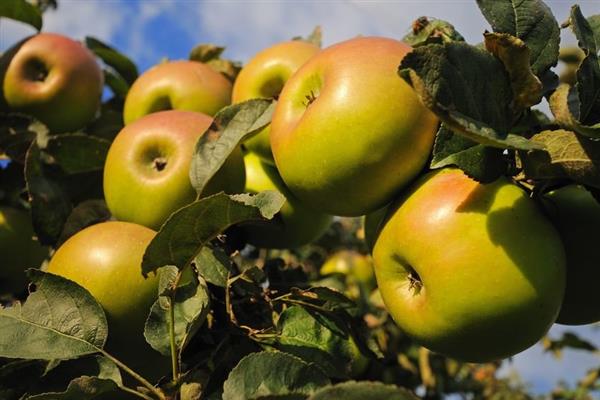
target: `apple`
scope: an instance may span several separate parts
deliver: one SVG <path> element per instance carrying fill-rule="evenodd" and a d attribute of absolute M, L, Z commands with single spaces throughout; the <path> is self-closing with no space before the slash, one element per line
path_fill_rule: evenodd
<path fill-rule="evenodd" d="M 295 197 L 284 184 L 275 167 L 265 163 L 254 153 L 248 153 L 243 157 L 246 169 L 246 192 L 255 193 L 267 190 L 277 190 L 285 196 L 286 200 L 279 213 L 280 225 L 272 222 L 252 225 L 247 225 L 243 227 L 249 243 L 257 247 L 270 248 L 294 248 L 311 242 L 319 238 L 326 230 L 332 221 L 332 217 L 314 210 L 304 204 Z"/>
<path fill-rule="evenodd" d="M 423 177 L 396 203 L 375 244 L 373 255 L 377 282 L 386 307 L 399 327 L 419 343 L 433 351 L 468 362 L 486 362 L 511 356 L 535 344 L 547 331 L 558 315 L 565 286 L 565 254 L 559 234 L 537 205 L 521 188 L 503 178 L 489 184 L 479 184 L 457 169 L 445 169 Z"/>
<path fill-rule="evenodd" d="M 145 115 L 164 110 L 182 110 L 193 111 L 213 116 L 222 108 L 230 104 L 232 86 L 229 80 L 224 76 L 201 62 L 180 60 L 161 63 L 151 68 L 140 76 L 132 85 L 126 97 L 123 114 L 125 124 L 129 124 Z"/>
<path fill-rule="evenodd" d="M 573 325 L 588 324 L 600 321 L 600 292 L 596 289 L 600 280 L 600 250 L 597 245 L 596 234 L 597 229 L 600 224 L 600 206 L 591 194 L 583 186 L 571 185 L 553 191 L 544 196 L 542 203 L 547 213 L 561 235 L 565 248 L 567 264 L 567 273 L 565 294 L 560 312 L 556 322 L 562 324 Z"/>
<path fill-rule="evenodd" d="M 52 133 L 75 131 L 83 127 L 94 118 L 100 104 L 103 87 L 103 74 L 93 54 L 80 43 L 61 35 L 50 33 L 39 33 L 21 44 L 9 63 L 2 83 L 4 99 L 12 110 L 30 114 L 45 124 Z"/>
<path fill-rule="evenodd" d="M 232 102 L 237 103 L 256 98 L 278 98 L 285 83 L 297 69 L 320 50 L 318 46 L 304 41 L 294 40 L 276 44 L 258 53 L 246 64 L 237 77 L 233 87 Z M 271 151 L 269 135 L 270 128 L 268 125 L 258 133 L 244 142 L 244 146 L 250 151 L 255 153 L 265 162 L 274 163 Z"/>
<path fill-rule="evenodd" d="M 320 268 L 320 274 L 327 275 L 337 273 L 345 275 L 348 279 L 349 283 L 357 283 L 364 286 L 369 292 L 376 287 L 375 277 L 371 258 L 354 250 L 339 250 L 328 257 Z"/>
<path fill-rule="evenodd" d="M 197 194 L 190 181 L 189 174 L 190 166 L 196 143 L 213 122 L 211 117 L 197 112 L 172 110 L 150 114 L 124 127 L 118 134 L 111 145 L 105 162 L 104 177 L 104 193 L 108 208 L 116 219 L 140 224 L 157 230 L 173 212 L 195 200 Z M 231 193 L 239 193 L 244 189 L 245 179 L 243 159 L 240 148 L 236 148 L 205 188 L 203 195 L 213 194 L 220 191 Z"/>
<path fill-rule="evenodd" d="M 157 369 L 156 365 L 149 364 L 149 361 L 162 361 L 162 357 L 147 344 L 143 335 L 145 322 L 151 307 L 158 296 L 158 279 L 156 274 L 151 274 L 146 278 L 142 275 L 141 262 L 146 248 L 155 235 L 155 231 L 133 223 L 115 221 L 110 221 L 90 226 L 72 236 L 58 248 L 48 264 L 47 272 L 62 276 L 75 282 L 89 291 L 104 309 L 107 317 L 109 334 L 105 350 L 134 369 L 150 370 Z"/>
<path fill-rule="evenodd" d="M 285 183 L 296 196 L 314 208 L 330 214 L 346 216 L 364 215 L 383 206 L 419 173 L 429 157 L 438 123 L 436 116 L 422 105 L 412 88 L 397 75 L 398 66 L 411 47 L 399 41 L 377 37 L 359 37 L 328 47 L 311 58 L 285 84 L 274 112 L 270 134 L 271 146 L 276 164 Z"/>
<path fill-rule="evenodd" d="M 16 292 L 25 289 L 27 281 L 24 271 L 29 268 L 38 268 L 48 256 L 48 249 L 40 244 L 37 240 L 34 240 L 34 233 L 30 215 L 25 211 L 10 207 L 2 206 L 0 209 L 0 253 L 2 257 L 0 264 L 0 291 Z"/>

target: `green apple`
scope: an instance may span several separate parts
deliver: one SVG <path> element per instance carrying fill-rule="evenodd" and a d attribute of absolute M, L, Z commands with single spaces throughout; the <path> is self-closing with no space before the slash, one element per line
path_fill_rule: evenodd
<path fill-rule="evenodd" d="M 389 206 L 385 206 L 368 214 L 363 217 L 363 227 L 365 243 L 367 244 L 368 249 L 372 252 L 374 246 L 381 229 L 385 223 L 386 219 L 388 215 Z"/>
<path fill-rule="evenodd" d="M 565 286 L 565 254 L 559 234 L 533 201 L 521 188 L 503 178 L 489 184 L 479 184 L 459 170 L 447 169 L 424 176 L 402 197 L 377 238 L 373 253 L 377 280 L 386 307 L 400 328 L 422 345 L 434 351 L 468 362 L 486 362 L 511 356 L 535 344 L 547 331 L 558 315 Z"/>
<path fill-rule="evenodd" d="M 250 60 L 239 73 L 233 86 L 232 101 L 236 103 L 256 98 L 278 98 L 285 83 L 298 68 L 314 55 L 320 51 L 319 47 L 304 41 L 295 40 L 280 43 L 261 51 Z M 270 127 L 267 126 L 254 136 L 244 142 L 244 147 L 260 156 L 263 161 L 274 163 L 271 151 L 269 135 Z"/>
<path fill-rule="evenodd" d="M 24 289 L 27 281 L 24 271 L 29 268 L 38 268 L 48 255 L 48 249 L 35 240 L 30 215 L 26 212 L 15 208 L 2 206 L 0 209 L 0 253 L 2 256 L 0 263 L 0 292 L 5 291 L 16 292 Z"/>
<path fill-rule="evenodd" d="M 103 88 L 103 74 L 93 54 L 80 43 L 61 35 L 50 33 L 41 33 L 32 37 L 22 44 L 10 61 L 2 84 L 4 99 L 12 110 L 29 114 L 46 124 L 52 133 L 75 131 L 83 127 L 94 118 L 99 107 Z"/>
<path fill-rule="evenodd" d="M 273 116 L 270 138 L 275 162 L 285 183 L 296 196 L 314 208 L 330 214 L 348 216 L 364 215 L 383 206 L 419 173 L 429 157 L 438 123 L 436 116 L 422 105 L 412 88 L 396 74 L 402 58 L 412 49 L 408 45 L 392 39 L 373 37 L 359 37 L 329 47 L 312 57 L 285 83 Z"/>
<path fill-rule="evenodd" d="M 155 231 L 139 225 L 125 222 L 111 221 L 90 226 L 70 237 L 55 253 L 49 263 L 47 271 L 74 281 L 89 291 L 104 309 L 107 317 L 109 334 L 106 346 L 107 351 L 134 369 L 148 371 L 161 369 L 150 363 L 161 362 L 168 366 L 159 354 L 147 344 L 143 335 L 145 322 L 151 307 L 158 296 L 158 279 L 156 274 L 151 274 L 146 278 L 142 275 L 141 262 L 146 248 L 155 235 Z"/>
<path fill-rule="evenodd" d="M 254 246 L 266 248 L 294 248 L 311 242 L 319 238 L 330 225 L 332 217 L 314 210 L 299 201 L 287 188 L 281 179 L 275 167 L 265 163 L 254 153 L 248 153 L 243 157 L 246 169 L 246 185 L 245 192 L 256 193 L 267 190 L 277 190 L 286 197 L 286 201 L 280 211 L 279 215 L 281 226 L 272 222 L 263 224 L 248 225 L 243 228 L 246 233 L 248 242 Z"/>
<path fill-rule="evenodd" d="M 200 113 L 188 111 L 169 110 L 150 114 L 124 127 L 115 138 L 110 148 L 106 159 L 104 173 L 104 194 L 109 209 L 117 220 L 137 223 L 157 230 L 173 212 L 195 200 L 197 195 L 191 184 L 189 176 L 190 166 L 196 143 L 201 136 L 210 126 L 213 118 Z M 243 159 L 240 148 L 236 148 L 205 188 L 203 195 L 212 194 L 221 191 L 229 193 L 241 193 L 244 187 L 245 179 Z"/>
<path fill-rule="evenodd" d="M 371 290 L 376 286 L 375 275 L 373 269 L 372 261 L 370 257 L 353 250 L 339 250 L 328 257 L 320 268 L 320 274 L 327 275 L 337 273 L 342 274 L 348 277 L 350 281 L 358 283 Z"/>
<path fill-rule="evenodd" d="M 560 312 L 557 319 L 557 323 L 572 325 L 588 324 L 600 321 L 600 292 L 597 288 L 600 277 L 600 249 L 597 244 L 596 233 L 600 223 L 600 206 L 591 194 L 582 186 L 571 185 L 551 192 L 544 196 L 543 203 L 545 209 L 561 235 L 565 248 L 567 263 L 567 273 L 565 294 Z"/>
<path fill-rule="evenodd" d="M 124 106 L 124 123 L 128 124 L 148 114 L 171 109 L 193 111 L 213 116 L 222 108 L 230 104 L 232 86 L 229 80 L 224 76 L 201 62 L 180 60 L 162 63 L 153 67 L 138 77 L 131 87 L 127 95 Z"/>

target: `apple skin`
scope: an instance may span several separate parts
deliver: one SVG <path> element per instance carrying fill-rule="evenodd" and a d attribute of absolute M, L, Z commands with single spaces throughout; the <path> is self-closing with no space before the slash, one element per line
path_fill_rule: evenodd
<path fill-rule="evenodd" d="M 104 81 L 102 72 L 93 54 L 80 43 L 64 36 L 51 33 L 41 33 L 32 37 L 21 45 L 12 58 L 7 68 L 3 83 L 4 100 L 12 110 L 30 114 L 45 124 L 52 133 L 75 131 L 83 127 L 94 118 L 100 104 Z"/>
<path fill-rule="evenodd" d="M 246 64 L 237 77 L 233 87 L 232 102 L 236 103 L 257 98 L 277 98 L 285 83 L 300 66 L 321 50 L 318 46 L 304 41 L 296 40 L 279 43 L 258 53 Z M 258 133 L 243 143 L 246 149 L 258 155 L 263 161 L 274 164 L 273 156 L 271 152 L 269 134 L 271 127 L 267 126 Z"/>
<path fill-rule="evenodd" d="M 333 215 L 352 216 L 364 215 L 390 202 L 394 195 L 416 177 L 428 159 L 438 124 L 436 116 L 422 105 L 411 87 L 397 75 L 398 66 L 411 47 L 397 40 L 375 37 L 362 37 L 349 40 L 324 49 L 309 60 L 288 80 L 282 91 L 273 116 L 270 138 L 275 162 L 285 183 L 296 196 L 314 208 Z"/>
<path fill-rule="evenodd" d="M 37 241 L 33 239 L 34 233 L 30 215 L 26 212 L 15 208 L 2 206 L 0 209 L 0 254 L 2 254 L 0 273 L 0 292 L 6 291 L 15 292 L 25 289 L 27 281 L 24 271 L 29 268 L 38 268 L 41 264 L 48 256 L 48 249 Z"/>
<path fill-rule="evenodd" d="M 382 227 L 383 227 L 388 216 L 389 205 L 383 207 L 368 214 L 363 217 L 363 226 L 365 242 L 370 252 L 372 253 L 375 244 Z"/>
<path fill-rule="evenodd" d="M 322 275 L 338 273 L 346 275 L 350 280 L 365 286 L 369 292 L 376 287 L 376 283 L 372 261 L 369 256 L 365 255 L 353 250 L 339 250 L 327 258 L 319 270 Z"/>
<path fill-rule="evenodd" d="M 220 73 L 201 62 L 180 60 L 162 63 L 151 68 L 141 75 L 132 85 L 127 95 L 124 106 L 124 123 L 128 124 L 148 114 L 171 109 L 193 111 L 213 116 L 222 108 L 230 104 L 232 86 L 229 80 Z"/>
<path fill-rule="evenodd" d="M 296 198 L 284 184 L 275 167 L 265 163 L 254 153 L 248 153 L 243 156 L 246 169 L 246 192 L 255 193 L 267 190 L 277 190 L 285 196 L 286 200 L 278 215 L 281 219 L 282 225 L 266 224 L 247 225 L 243 227 L 248 242 L 256 247 L 269 248 L 295 248 L 309 243 L 319 238 L 327 229 L 331 223 L 332 216 L 318 212 L 308 207 Z"/>
<path fill-rule="evenodd" d="M 398 326 L 419 343 L 433 351 L 468 362 L 486 362 L 511 356 L 535 344 L 548 330 L 558 315 L 565 286 L 565 254 L 559 234 L 533 201 L 517 186 L 502 178 L 491 184 L 482 185 L 464 175 L 460 170 L 447 169 L 424 176 L 401 198 L 377 239 L 374 250 L 375 272 L 384 303 Z"/>
<path fill-rule="evenodd" d="M 124 127 L 114 140 L 106 158 L 103 183 L 105 198 L 109 209 L 116 219 L 140 224 L 157 230 L 174 211 L 194 201 L 198 195 L 190 183 L 189 170 L 196 143 L 212 122 L 212 118 L 204 114 L 188 111 L 170 110 L 150 114 Z M 222 191 L 229 193 L 241 193 L 245 183 L 245 174 L 242 154 L 238 146 L 205 188 L 203 195 L 213 194 Z"/>
<path fill-rule="evenodd" d="M 146 248 L 156 233 L 151 229 L 132 223 L 116 221 L 109 221 L 88 227 L 69 238 L 56 252 L 50 260 L 47 271 L 71 280 L 88 290 L 104 309 L 107 317 L 109 332 L 106 350 L 135 370 L 141 369 L 146 373 L 160 369 L 154 361 L 169 365 L 168 361 L 147 344 L 143 335 L 145 322 L 151 307 L 158 296 L 158 276 L 152 272 L 146 279 L 142 276 L 141 263 Z"/>
<path fill-rule="evenodd" d="M 560 324 L 573 325 L 589 324 L 600 321 L 600 293 L 597 288 L 600 277 L 600 250 L 597 244 L 596 233 L 600 223 L 600 206 L 591 194 L 583 186 L 570 185 L 551 192 L 544 196 L 543 201 L 544 208 L 560 234 L 564 244 L 566 254 L 567 266 L 566 289 L 561 309 L 556 322 Z"/>

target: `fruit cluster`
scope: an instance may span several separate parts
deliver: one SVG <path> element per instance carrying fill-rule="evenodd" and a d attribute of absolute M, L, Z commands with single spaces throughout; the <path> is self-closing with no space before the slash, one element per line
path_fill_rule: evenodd
<path fill-rule="evenodd" d="M 321 275 L 344 274 L 359 291 L 345 293 L 350 298 L 368 297 L 376 289 L 389 313 L 400 329 L 421 345 L 437 353 L 468 362 L 488 362 L 509 357 L 540 341 L 553 323 L 579 325 L 600 321 L 599 258 L 592 233 L 600 223 L 600 206 L 585 187 L 572 184 L 555 185 L 555 189 L 532 193 L 527 177 L 505 174 L 485 182 L 455 167 L 457 163 L 430 170 L 427 166 L 445 131 L 462 131 L 449 121 L 450 112 L 422 94 L 425 83 L 413 74 L 409 80 L 397 68 L 419 53 L 402 41 L 379 37 L 359 37 L 323 48 L 302 39 L 281 43 L 258 53 L 233 77 L 217 70 L 214 65 L 194 60 L 162 62 L 133 81 L 123 102 L 123 126 L 111 141 L 103 163 L 103 196 L 113 221 L 85 224 L 52 251 L 32 239 L 33 231 L 27 212 L 11 207 L 0 207 L 0 253 L 10 255 L 2 260 L 1 290 L 15 292 L 24 287 L 23 267 L 38 267 L 46 259 L 45 271 L 67 278 L 87 289 L 103 307 L 111 331 L 106 348 L 139 371 L 150 367 L 147 354 L 153 352 L 142 334 L 161 282 L 156 273 L 142 274 L 141 267 L 149 245 L 181 209 L 221 192 L 231 195 L 275 190 L 286 198 L 274 219 L 240 225 L 234 233 L 243 239 L 240 248 L 295 249 L 318 240 L 339 217 L 364 217 L 364 240 L 373 257 L 355 252 L 339 252 L 322 265 Z M 77 42 L 58 34 L 42 33 L 26 39 L 10 50 L 9 62 L 1 68 L 2 101 L 10 112 L 26 113 L 44 124 L 52 135 L 74 132 L 90 125 L 99 114 L 104 77 L 93 53 Z M 222 116 L 234 107 L 248 107 L 254 98 L 273 101 L 271 122 L 249 130 L 241 142 L 232 144 L 224 155 L 217 149 L 219 135 L 236 126 Z M 217 168 L 199 191 L 190 178 L 201 151 Z M 179 286 L 199 278 L 189 266 L 178 279 Z M 211 140 L 216 143 L 214 156 L 206 151 Z M 515 148 L 508 147 L 508 151 L 516 158 Z M 355 353 L 362 353 L 352 341 Z"/>

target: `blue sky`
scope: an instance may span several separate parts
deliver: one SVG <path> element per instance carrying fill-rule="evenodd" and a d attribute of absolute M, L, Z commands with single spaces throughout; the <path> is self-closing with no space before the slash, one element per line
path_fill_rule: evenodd
<path fill-rule="evenodd" d="M 400 38 L 408 32 L 412 21 L 421 15 L 442 18 L 452 22 L 468 41 L 474 43 L 482 41 L 482 32 L 489 27 L 472 0 L 403 1 L 303 0 L 262 1 L 138 0 L 59 0 L 60 8 L 55 12 L 48 12 L 45 17 L 45 31 L 64 33 L 77 39 L 90 35 L 109 43 L 133 58 L 142 72 L 164 58 L 175 59 L 186 58 L 191 48 L 198 43 L 213 43 L 226 46 L 225 57 L 245 62 L 257 52 L 277 42 L 311 32 L 315 25 L 321 25 L 324 33 L 324 44 L 328 45 L 358 35 L 377 35 Z M 559 361 L 549 354 L 544 354 L 539 345 L 514 357 L 502 370 L 505 375 L 516 369 L 535 392 L 548 392 L 559 379 L 572 383 L 584 375 L 585 371 L 600 364 L 600 356 L 576 351 L 567 351 Z M 0 51 L 4 51 L 19 39 L 34 32 L 29 28 L 16 22 L 1 20 L 0 25 Z M 600 326 L 575 328 L 556 326 L 551 329 L 551 335 L 556 337 L 566 330 L 575 331 L 600 348 Z M 546 1 L 559 22 L 565 21 L 573 1 Z M 600 14 L 600 0 L 578 0 L 585 15 Z M 563 43 L 575 43 L 570 32 L 563 32 Z"/>

